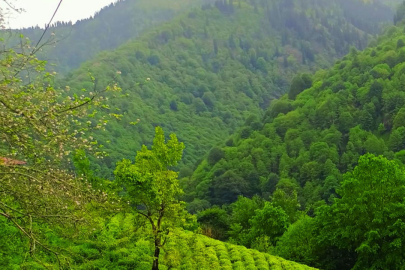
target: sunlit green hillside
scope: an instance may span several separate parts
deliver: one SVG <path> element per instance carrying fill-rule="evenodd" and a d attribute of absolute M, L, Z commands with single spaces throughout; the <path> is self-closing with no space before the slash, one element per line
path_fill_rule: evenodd
<path fill-rule="evenodd" d="M 161 254 L 160 270 L 177 269 L 210 270 L 214 269 L 223 270 L 230 270 L 234 269 L 243 270 L 306 270 L 315 269 L 265 253 L 212 239 L 202 235 L 177 230 L 170 234 L 170 237 Z M 75 253 L 77 258 L 83 257 L 87 259 L 76 262 L 77 266 L 73 269 L 89 270 L 104 267 L 109 270 L 124 269 L 151 270 L 151 258 L 150 254 L 153 254 L 153 244 L 146 238 L 141 237 L 140 232 L 137 238 L 134 238 L 134 233 L 133 226 L 130 222 L 131 216 L 123 217 L 122 215 L 118 215 L 112 219 L 109 224 L 97 237 L 97 241 L 91 241 L 71 247 L 70 251 Z"/>

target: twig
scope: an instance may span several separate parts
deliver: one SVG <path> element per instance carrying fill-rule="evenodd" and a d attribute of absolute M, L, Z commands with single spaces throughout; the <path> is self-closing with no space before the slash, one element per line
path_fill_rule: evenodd
<path fill-rule="evenodd" d="M 35 54 L 36 50 L 35 49 L 40 43 L 45 35 L 51 24 L 62 3 L 63 1 L 64 0 L 60 0 L 60 1 L 49 22 L 46 26 L 46 27 L 42 35 L 38 41 L 32 53 L 31 54 L 31 55 Z"/>

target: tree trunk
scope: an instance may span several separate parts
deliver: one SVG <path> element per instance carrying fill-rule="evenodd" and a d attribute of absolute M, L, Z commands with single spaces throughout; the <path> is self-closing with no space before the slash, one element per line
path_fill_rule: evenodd
<path fill-rule="evenodd" d="M 155 244 L 154 259 L 152 267 L 152 270 L 159 270 L 159 263 L 160 247 L 160 239 L 158 238 L 155 239 Z"/>

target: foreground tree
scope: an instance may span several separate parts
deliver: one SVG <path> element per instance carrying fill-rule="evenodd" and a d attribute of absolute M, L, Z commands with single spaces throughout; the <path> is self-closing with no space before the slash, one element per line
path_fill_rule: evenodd
<path fill-rule="evenodd" d="M 342 197 L 335 200 L 333 205 L 320 208 L 316 220 L 319 227 L 319 240 L 323 247 L 329 247 L 327 253 L 334 254 L 335 261 L 326 262 L 325 269 L 403 269 L 405 260 L 404 254 L 405 250 L 405 175 L 403 169 L 394 161 L 390 161 L 381 156 L 377 157 L 368 153 L 359 159 L 358 165 L 353 172 L 345 174 L 341 189 L 337 193 Z M 337 256 L 339 249 L 344 256 Z"/>
<path fill-rule="evenodd" d="M 170 231 L 184 221 L 185 213 L 183 202 L 179 201 L 178 197 L 182 192 L 177 178 L 178 173 L 170 169 L 181 160 L 184 147 L 184 143 L 179 143 L 176 136 L 172 134 L 166 144 L 163 128 L 157 127 L 151 150 L 144 146 L 141 151 L 137 152 L 135 163 L 125 159 L 117 164 L 115 172 L 117 183 L 123 186 L 125 194 L 125 198 L 134 206 L 137 213 L 145 218 L 150 223 L 154 244 L 154 257 L 152 270 L 159 270 L 159 257 L 161 249 L 164 245 Z"/>
<path fill-rule="evenodd" d="M 30 244 L 29 252 L 34 259 L 38 248 L 59 255 L 44 244 L 40 226 L 44 224 L 70 225 L 85 220 L 84 208 L 91 202 L 104 202 L 106 198 L 98 196 L 92 187 L 66 170 L 69 165 L 69 156 L 73 150 L 78 148 L 92 150 L 97 150 L 97 142 L 87 135 L 90 129 L 103 129 L 106 121 L 102 116 L 95 120 L 96 109 L 103 99 L 102 94 L 109 90 L 119 90 L 116 85 L 102 89 L 98 87 L 95 79 L 91 78 L 94 87 L 90 92 L 83 91 L 82 95 L 72 94 L 76 91 L 68 87 L 64 90 L 54 88 L 54 75 L 45 71 L 46 62 L 38 60 L 33 53 L 38 49 L 33 49 L 27 41 L 22 38 L 20 47 L 14 49 L 3 46 L 0 54 L 0 218 L 5 218 L 12 224 L 28 239 Z"/>

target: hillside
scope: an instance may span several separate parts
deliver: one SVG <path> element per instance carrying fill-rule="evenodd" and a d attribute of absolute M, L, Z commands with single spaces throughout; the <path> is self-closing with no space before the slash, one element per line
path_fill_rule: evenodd
<path fill-rule="evenodd" d="M 159 125 L 170 131 L 174 131 L 187 146 L 184 164 L 193 165 L 214 145 L 222 141 L 251 114 L 259 115 L 272 99 L 287 92 L 292 76 L 298 72 L 312 72 L 319 68 L 330 66 L 336 58 L 347 53 L 350 46 L 365 47 L 371 35 L 378 32 L 379 25 L 392 20 L 392 10 L 377 3 L 367 4 L 360 1 L 351 6 L 344 0 L 329 1 L 315 0 L 312 1 L 267 1 L 260 4 L 248 1 L 217 1 L 215 5 L 205 5 L 179 17 L 147 33 L 135 41 L 127 43 L 113 52 L 104 52 L 93 60 L 83 64 L 81 68 L 69 74 L 63 83 L 75 90 L 93 87 L 87 76 L 89 70 L 98 80 L 98 87 L 104 85 L 119 73 L 118 83 L 123 89 L 124 98 L 116 98 L 110 102 L 114 113 L 122 114 L 121 120 L 110 124 L 105 132 L 94 134 L 100 143 L 104 145 L 110 155 L 102 162 L 110 169 L 120 157 L 127 157 L 143 143 L 148 143 L 155 125 Z M 378 11 L 378 16 L 372 17 L 361 11 Z M 349 8 L 359 9 L 359 13 L 349 12 Z"/>
<path fill-rule="evenodd" d="M 121 270 L 128 269 L 151 270 L 151 259 L 153 252 L 151 240 L 147 238 L 144 230 L 136 227 L 139 222 L 130 214 L 117 214 L 108 222 L 103 230 L 95 232 L 89 239 L 74 239 L 67 241 L 56 237 L 49 232 L 52 237 L 54 246 L 56 244 L 70 255 L 69 269 L 82 270 L 98 269 Z M 161 255 L 160 270 L 170 269 L 227 270 L 236 269 L 241 270 L 245 269 L 254 270 L 307 270 L 316 269 L 293 262 L 265 253 L 212 239 L 202 235 L 176 229 L 169 239 Z M 2 240 L 0 252 L 2 259 L 0 265 L 3 269 L 48 269 L 36 261 L 24 260 L 24 243 L 18 235 L 17 231 L 8 224 L 0 220 L 4 234 L 0 236 Z M 50 263 L 53 258 L 48 258 Z M 6 233 L 8 237 L 4 238 Z"/>
<path fill-rule="evenodd" d="M 0 58 L 0 269 L 148 270 L 213 269 L 297 269 L 358 270 L 405 269 L 405 1 L 393 15 L 392 6 L 378 0 L 217 0 L 188 10 L 164 23 L 146 30 L 142 35 L 112 51 L 104 51 L 63 77 L 52 71 L 32 53 L 32 47 L 21 43 L 21 49 L 9 49 L 10 40 L 5 41 Z M 145 3 L 145 10 L 156 10 L 161 2 L 165 14 L 176 4 L 175 11 L 187 7 L 188 0 L 168 2 L 129 1 L 116 4 Z M 0 27 L 4 27 L 5 10 L 0 9 Z M 107 8 L 113 18 L 116 10 L 114 5 Z M 89 19 L 83 26 L 97 21 Z M 108 155 L 101 159 L 103 149 Z"/>
<path fill-rule="evenodd" d="M 238 195 L 250 196 L 258 194 L 267 199 L 277 189 L 281 189 L 288 193 L 289 187 L 297 191 L 301 209 L 310 209 L 321 201 L 332 202 L 340 183 L 343 173 L 350 171 L 355 167 L 360 156 L 369 153 L 394 159 L 401 163 L 405 162 L 404 155 L 405 137 L 405 98 L 404 94 L 405 70 L 405 44 L 404 25 L 400 24 L 389 28 L 368 48 L 362 52 L 352 49 L 348 55 L 337 61 L 333 68 L 319 71 L 311 78 L 299 74 L 294 78 L 289 94 L 272 102 L 262 118 L 253 118 L 221 147 L 213 148 L 206 159 L 204 159 L 190 179 L 183 181 L 187 187 L 189 201 L 195 198 L 219 205 L 235 202 Z M 311 82 L 309 87 L 306 81 Z"/>
<path fill-rule="evenodd" d="M 126 42 L 136 38 L 145 31 L 154 27 L 162 23 L 170 20 L 183 11 L 202 4 L 213 2 L 212 0 L 199 0 L 195 1 L 187 0 L 120 0 L 115 3 L 107 6 L 88 19 L 81 20 L 74 24 L 70 22 L 55 22 L 44 37 L 43 41 L 50 41 L 50 44 L 44 47 L 42 51 L 37 54 L 40 59 L 48 60 L 51 68 L 64 73 L 68 71 L 79 67 L 81 63 L 91 59 L 96 56 L 99 52 L 106 50 L 112 50 Z M 33 27 L 12 32 L 23 34 L 30 39 L 33 43 L 37 42 L 43 33 L 44 29 L 40 27 Z M 10 39 L 9 43 L 15 43 L 19 35 L 11 36 L 6 33 L 5 38 Z"/>
<path fill-rule="evenodd" d="M 162 259 L 160 269 L 197 269 L 201 270 L 224 269 L 248 269 L 277 270 L 282 269 L 286 270 L 315 269 L 307 266 L 285 260 L 281 258 L 247 248 L 226 243 L 203 236 L 187 232 L 176 232 L 176 236 L 171 238 L 165 248 L 165 252 L 161 255 Z M 109 244 L 103 244 L 102 241 L 85 244 L 76 248 L 76 250 L 81 250 L 83 256 L 87 257 L 87 254 L 92 254 L 91 259 L 84 263 L 82 263 L 78 269 L 92 269 L 100 267 L 102 265 L 108 269 L 114 269 L 119 265 L 125 269 L 149 270 L 151 266 L 150 257 L 150 244 L 144 239 L 139 239 L 133 243 L 128 242 L 123 234 L 122 228 L 113 227 L 115 234 L 122 236 L 121 240 L 117 239 L 113 240 L 109 238 Z"/>

